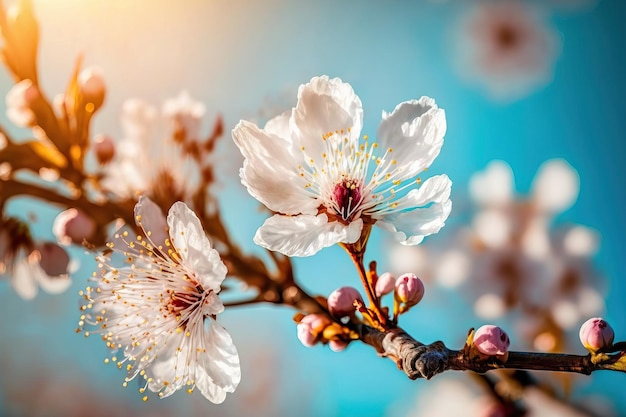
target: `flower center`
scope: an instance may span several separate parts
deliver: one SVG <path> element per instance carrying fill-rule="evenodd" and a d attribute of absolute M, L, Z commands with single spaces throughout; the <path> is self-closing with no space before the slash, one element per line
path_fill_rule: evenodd
<path fill-rule="evenodd" d="M 166 291 L 170 293 L 170 297 L 167 303 L 167 311 L 175 315 L 180 322 L 178 327 L 185 328 L 193 311 L 199 309 L 203 304 L 206 297 L 212 290 L 206 291 L 202 286 L 202 285 L 188 278 L 190 285 L 183 288 L 181 291 L 169 289 Z"/>
<path fill-rule="evenodd" d="M 363 196 L 362 193 L 362 184 L 360 181 L 343 177 L 340 182 L 335 185 L 332 194 L 333 205 L 332 209 L 345 220 L 350 221 L 356 213 Z"/>

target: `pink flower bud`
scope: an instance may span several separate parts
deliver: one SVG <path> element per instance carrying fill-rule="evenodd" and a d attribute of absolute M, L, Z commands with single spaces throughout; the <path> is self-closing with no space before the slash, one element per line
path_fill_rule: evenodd
<path fill-rule="evenodd" d="M 62 275 L 67 274 L 70 260 L 69 256 L 65 250 L 57 244 L 50 242 L 44 242 L 36 246 L 36 249 L 39 254 L 39 265 L 46 274 L 51 277 L 56 277 Z"/>
<path fill-rule="evenodd" d="M 103 76 L 100 70 L 94 67 L 90 67 L 85 69 L 79 74 L 77 82 L 84 101 L 87 105 L 90 103 L 94 106 L 88 111 L 92 112 L 98 109 L 103 104 L 106 90 Z"/>
<path fill-rule="evenodd" d="M 30 79 L 25 79 L 14 85 L 7 94 L 6 98 L 7 112 L 7 116 L 16 126 L 23 127 L 33 127 L 36 123 L 36 116 L 32 109 L 34 105 L 40 98 L 40 92 Z"/>
<path fill-rule="evenodd" d="M 326 328 L 331 323 L 330 319 L 324 315 L 320 314 L 309 314 L 301 319 L 297 326 L 297 335 L 302 344 L 307 347 L 311 347 L 319 341 L 319 336 L 325 327 Z"/>
<path fill-rule="evenodd" d="M 378 277 L 375 288 L 376 296 L 381 297 L 393 291 L 395 287 L 396 278 L 389 272 L 386 272 Z"/>
<path fill-rule="evenodd" d="M 338 317 L 344 317 L 354 312 L 355 308 L 354 304 L 355 300 L 360 300 L 362 303 L 362 298 L 358 291 L 352 287 L 347 286 L 336 289 L 328 297 L 328 307 L 331 313 L 332 314 Z"/>
<path fill-rule="evenodd" d="M 602 318 L 592 318 L 588 320 L 581 326 L 579 334 L 580 339 L 584 347 L 589 350 L 594 352 L 602 348 L 611 346 L 613 344 L 614 336 L 614 332 L 611 326 Z"/>
<path fill-rule="evenodd" d="M 399 301 L 404 303 L 408 306 L 413 306 L 420 302 L 424 294 L 424 286 L 421 280 L 413 273 L 407 273 L 400 276 L 395 283 L 395 293 L 396 297 Z"/>
<path fill-rule="evenodd" d="M 330 340 L 329 343 L 329 347 L 332 351 L 337 352 L 343 351 L 348 345 L 349 342 L 342 340 Z"/>
<path fill-rule="evenodd" d="M 473 342 L 480 353 L 490 356 L 506 354 L 510 345 L 510 340 L 508 336 L 500 327 L 492 325 L 484 325 L 475 332 Z"/>
<path fill-rule="evenodd" d="M 85 240 L 91 239 L 96 231 L 96 224 L 94 220 L 85 213 L 74 208 L 70 208 L 62 212 L 55 218 L 52 229 L 53 233 L 57 239 L 58 242 L 63 245 L 68 245 L 72 243 L 80 244 Z"/>
<path fill-rule="evenodd" d="M 98 134 L 94 139 L 92 147 L 97 160 L 102 165 L 104 165 L 111 161 L 115 155 L 115 144 L 112 138 L 108 136 L 103 134 Z"/>

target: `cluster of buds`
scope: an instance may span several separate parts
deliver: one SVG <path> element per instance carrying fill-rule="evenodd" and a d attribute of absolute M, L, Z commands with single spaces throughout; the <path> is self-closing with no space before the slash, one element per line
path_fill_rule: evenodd
<path fill-rule="evenodd" d="M 298 338 L 303 345 L 307 347 L 311 347 L 318 343 L 328 344 L 332 351 L 339 352 L 345 349 L 351 340 L 359 338 L 354 332 L 341 324 L 332 320 L 327 315 L 319 313 L 305 315 L 298 314 L 293 318 L 297 323 L 297 332 Z"/>
<path fill-rule="evenodd" d="M 344 286 L 333 291 L 324 301 L 330 314 L 326 315 L 317 313 L 306 315 L 299 314 L 294 318 L 297 324 L 298 338 L 305 346 L 310 347 L 320 342 L 329 345 L 334 352 L 344 350 L 350 341 L 359 337 L 347 326 L 351 322 L 361 322 L 355 313 L 360 312 L 366 323 L 373 324 L 376 320 L 372 311 L 366 307 L 362 296 L 356 288 L 348 286 Z M 396 321 L 398 315 L 404 313 L 420 302 L 424 294 L 424 286 L 422 282 L 415 274 L 409 273 L 404 274 L 396 279 L 391 273 L 387 272 L 374 279 L 374 290 L 377 302 L 384 296 L 393 292 L 394 296 L 394 316 L 392 322 Z M 386 307 L 382 309 L 385 315 L 390 311 Z"/>
<path fill-rule="evenodd" d="M 406 312 L 412 307 L 416 305 L 422 300 L 425 291 L 423 282 L 413 273 L 407 273 L 403 274 L 396 279 L 391 273 L 385 272 L 378 277 L 375 286 L 376 297 L 380 298 L 392 292 L 394 293 L 394 321 L 397 316 Z"/>

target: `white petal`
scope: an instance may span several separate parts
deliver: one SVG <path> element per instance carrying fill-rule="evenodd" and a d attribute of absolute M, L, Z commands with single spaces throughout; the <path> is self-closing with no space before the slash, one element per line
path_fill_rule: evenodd
<path fill-rule="evenodd" d="M 234 392 L 241 380 L 241 371 L 238 353 L 230 335 L 222 326 L 212 319 L 208 319 L 208 329 L 204 334 L 204 347 L 207 351 L 200 354 L 198 358 L 198 366 L 196 370 L 196 386 L 206 398 L 215 403 L 222 403 L 227 392 Z"/>
<path fill-rule="evenodd" d="M 384 150 L 393 148 L 393 157 L 397 162 L 398 169 L 401 169 L 399 179 L 405 179 L 413 177 L 429 166 L 440 152 L 446 130 L 445 110 L 438 108 L 433 99 L 427 97 L 423 97 L 418 100 L 413 100 L 401 103 L 389 114 L 383 111 L 381 123 L 378 130 L 377 138 L 380 148 Z"/>
<path fill-rule="evenodd" d="M 600 238 L 598 232 L 594 230 L 584 226 L 577 225 L 570 228 L 564 237 L 563 242 L 563 246 L 564 250 L 568 255 L 585 257 L 586 256 L 593 256 L 598 251 Z"/>
<path fill-rule="evenodd" d="M 185 332 L 173 332 L 167 341 L 167 345 L 159 349 L 154 360 L 149 366 L 146 372 L 148 377 L 152 378 L 148 385 L 149 389 L 154 392 L 162 392 L 162 398 L 168 397 L 184 386 L 187 382 L 184 377 L 188 367 L 192 368 L 196 366 L 195 362 L 187 363 L 187 359 L 192 353 L 190 344 L 185 342 Z M 193 372 L 188 377 L 189 379 L 193 378 Z M 180 351 L 176 350 L 180 347 Z"/>
<path fill-rule="evenodd" d="M 350 140 L 357 142 L 362 128 L 363 112 L 361 101 L 349 84 L 343 82 L 338 78 L 331 79 L 327 76 L 313 77 L 310 82 L 300 86 L 298 93 L 298 102 L 293 111 L 290 123 L 290 127 L 293 135 L 292 139 L 297 148 L 304 147 L 306 153 L 318 163 L 322 164 L 323 158 L 322 154 L 326 151 L 326 143 L 321 137 L 327 133 L 344 130 L 344 135 Z"/>
<path fill-rule="evenodd" d="M 37 294 L 38 290 L 37 281 L 34 275 L 33 265 L 29 263 L 27 257 L 24 257 L 20 259 L 16 259 L 10 277 L 10 283 L 18 295 L 25 300 L 32 300 Z"/>
<path fill-rule="evenodd" d="M 324 248 L 340 242 L 347 243 L 353 243 L 359 239 L 363 225 L 362 219 L 358 219 L 347 225 L 337 222 L 329 222 L 326 213 L 315 216 L 304 215 L 294 216 L 275 215 L 267 220 L 258 230 L 254 238 L 255 243 L 267 249 L 280 252 L 288 256 L 304 257 L 313 255 Z"/>
<path fill-rule="evenodd" d="M 475 173 L 470 180 L 469 186 L 470 194 L 474 201 L 481 205 L 490 205 L 503 206 L 513 200 L 514 182 L 513 172 L 510 167 L 505 161 L 495 160 L 490 162 L 483 171 Z"/>
<path fill-rule="evenodd" d="M 198 218 L 192 210 L 187 207 L 185 203 L 177 202 L 170 208 L 167 219 L 171 241 L 182 258 L 184 264 L 193 271 L 205 289 L 212 289 L 218 292 L 227 272 L 225 266 L 221 260 L 219 254 L 211 245 Z"/>
<path fill-rule="evenodd" d="M 436 233 L 443 227 L 453 205 L 449 198 L 451 189 L 451 182 L 446 175 L 441 175 L 430 178 L 418 189 L 411 190 L 405 197 L 398 200 L 399 207 L 406 207 L 410 211 L 394 212 L 383 217 L 375 223 L 384 229 L 394 233 L 397 240 L 406 245 L 418 245 L 425 236 Z"/>
<path fill-rule="evenodd" d="M 68 289 L 71 286 L 72 282 L 69 275 L 65 274 L 53 277 L 49 276 L 42 271 L 42 273 L 39 277 L 38 283 L 43 290 L 50 294 L 57 294 L 62 293 Z"/>
<path fill-rule="evenodd" d="M 539 169 L 533 181 L 532 189 L 532 193 L 536 203 L 540 208 L 547 212 L 554 213 L 562 212 L 572 206 L 578 197 L 580 181 L 578 174 L 575 169 L 564 160 L 560 159 L 553 159 L 545 162 Z"/>
<path fill-rule="evenodd" d="M 276 136 L 280 138 L 289 139 L 291 134 L 289 127 L 289 122 L 291 115 L 291 110 L 287 110 L 281 114 L 267 121 L 263 129 L 266 132 L 272 135 Z"/>
<path fill-rule="evenodd" d="M 165 248 L 165 242 L 168 237 L 168 226 L 164 215 L 159 206 L 146 196 L 141 195 L 134 208 L 134 214 L 137 225 L 140 226 L 143 231 L 145 236 L 150 240 L 153 246 Z"/>
<path fill-rule="evenodd" d="M 318 202 L 309 196 L 304 187 L 306 181 L 299 176 L 298 169 L 299 161 L 289 152 L 292 145 L 290 141 L 286 139 L 261 130 L 255 124 L 241 120 L 233 130 L 232 135 L 236 144 L 245 158 L 243 167 L 240 172 L 241 179 L 250 194 L 273 211 L 286 214 L 313 214 L 317 212 Z M 276 120 L 276 125 L 270 123 L 270 129 L 278 128 Z"/>

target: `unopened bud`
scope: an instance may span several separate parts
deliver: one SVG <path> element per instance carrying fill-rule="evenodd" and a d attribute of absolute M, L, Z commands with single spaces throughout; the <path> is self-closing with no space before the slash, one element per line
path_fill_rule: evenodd
<path fill-rule="evenodd" d="M 395 286 L 396 279 L 390 272 L 386 272 L 378 277 L 375 288 L 376 295 L 379 297 L 390 293 L 394 290 Z"/>
<path fill-rule="evenodd" d="M 36 246 L 36 249 L 39 254 L 39 265 L 46 274 L 51 277 L 55 277 L 67 274 L 69 266 L 70 260 L 69 256 L 65 250 L 57 244 L 50 242 L 44 242 Z"/>
<path fill-rule="evenodd" d="M 406 306 L 413 306 L 420 302 L 424 294 L 424 286 L 421 280 L 413 273 L 407 273 L 400 276 L 395 283 L 395 297 L 401 302 L 406 304 Z"/>
<path fill-rule="evenodd" d="M 96 231 L 96 224 L 94 220 L 85 213 L 74 208 L 70 208 L 62 212 L 55 218 L 52 229 L 53 233 L 60 244 L 64 245 L 68 245 L 72 243 L 80 244 L 85 240 L 90 240 Z"/>
<path fill-rule="evenodd" d="M 33 107 L 40 98 L 40 93 L 38 88 L 30 79 L 24 79 L 13 86 L 6 96 L 7 116 L 16 126 L 23 127 L 33 127 L 36 123 L 36 117 L 33 111 Z"/>
<path fill-rule="evenodd" d="M 362 298 L 357 289 L 347 286 L 336 289 L 328 297 L 328 306 L 330 313 L 338 317 L 344 317 L 354 312 L 355 310 L 354 302 L 358 300 L 362 301 Z"/>
<path fill-rule="evenodd" d="M 319 336 L 323 331 L 331 322 L 327 316 L 320 314 L 310 314 L 303 317 L 297 326 L 297 334 L 298 338 L 304 346 L 311 347 L 319 341 Z"/>
<path fill-rule="evenodd" d="M 508 351 L 510 344 L 510 340 L 507 334 L 500 327 L 493 325 L 484 325 L 477 330 L 474 335 L 473 342 L 480 353 L 490 356 L 505 355 Z"/>
<path fill-rule="evenodd" d="M 330 340 L 329 343 L 329 347 L 332 351 L 337 352 L 343 351 L 348 345 L 349 342 L 342 340 Z"/>
<path fill-rule="evenodd" d="M 98 68 L 90 67 L 85 69 L 79 74 L 77 82 L 84 102 L 86 106 L 92 105 L 94 107 L 86 108 L 87 111 L 92 112 L 96 111 L 103 104 L 106 90 L 106 87 L 104 82 L 104 78 L 101 71 Z"/>
<path fill-rule="evenodd" d="M 92 147 L 97 160 L 102 165 L 104 165 L 111 161 L 115 155 L 115 144 L 112 138 L 108 136 L 103 134 L 98 134 L 94 139 Z"/>
<path fill-rule="evenodd" d="M 608 347 L 612 345 L 614 340 L 614 332 L 611 326 L 602 318 L 592 318 L 588 320 L 581 326 L 579 334 L 580 339 L 584 347 L 588 350 L 594 352 L 605 347 Z"/>

